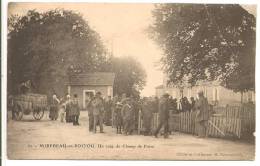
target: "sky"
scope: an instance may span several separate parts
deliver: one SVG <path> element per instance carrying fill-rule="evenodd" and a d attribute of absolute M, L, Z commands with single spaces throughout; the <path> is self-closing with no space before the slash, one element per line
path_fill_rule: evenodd
<path fill-rule="evenodd" d="M 146 85 L 140 95 L 147 96 L 155 95 L 155 87 L 162 84 L 163 80 L 163 72 L 159 70 L 157 65 L 162 54 L 161 50 L 155 42 L 151 39 L 145 31 L 150 24 L 152 24 L 152 17 L 151 12 L 154 7 L 154 4 L 115 4 L 101 3 L 97 4 L 91 3 L 10 3 L 8 14 L 15 14 L 22 15 L 26 14 L 28 10 L 35 9 L 41 12 L 57 8 L 61 8 L 75 11 L 80 13 L 93 29 L 99 33 L 108 50 L 113 51 L 114 56 L 134 56 L 138 62 L 139 61 L 145 70 L 147 75 L 147 81 Z M 243 5 L 243 7 L 251 13 L 256 15 L 256 11 L 255 6 L 250 6 Z"/>

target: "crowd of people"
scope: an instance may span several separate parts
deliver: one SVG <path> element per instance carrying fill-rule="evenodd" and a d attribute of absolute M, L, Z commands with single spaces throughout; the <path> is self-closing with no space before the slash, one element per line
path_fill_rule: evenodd
<path fill-rule="evenodd" d="M 182 97 L 179 101 L 166 93 L 160 98 L 154 97 L 145 97 L 141 99 L 130 96 L 126 94 L 116 95 L 112 98 L 108 95 L 107 100 L 103 98 L 101 93 L 97 92 L 95 95 L 91 93 L 88 101 L 86 104 L 86 110 L 88 111 L 89 125 L 89 132 L 96 133 L 99 126 L 99 132 L 104 134 L 104 129 L 103 125 L 114 127 L 117 134 L 131 135 L 138 130 L 138 124 L 141 116 L 143 123 L 143 129 L 142 133 L 145 135 L 153 135 L 157 137 L 163 127 L 164 138 L 168 138 L 169 132 L 169 120 L 170 114 L 176 114 L 187 111 L 197 111 L 196 117 L 196 121 L 199 127 L 198 134 L 199 137 L 205 137 L 206 135 L 207 122 L 209 118 L 209 105 L 205 96 L 204 98 L 203 92 L 198 92 L 198 98 L 191 97 L 189 102 L 188 97 Z M 78 99 L 76 93 L 72 100 L 69 94 L 66 95 L 66 99 L 58 99 L 56 95 L 54 94 L 52 99 L 49 117 L 52 120 L 57 120 L 59 116 L 61 122 L 73 123 L 73 125 L 80 125 L 79 123 L 80 109 Z M 159 117 L 159 125 L 155 131 L 152 130 L 153 113 L 158 113 Z"/>
<path fill-rule="evenodd" d="M 52 120 L 57 120 L 59 116 L 60 117 L 60 121 L 62 122 L 66 121 L 68 123 L 73 123 L 74 126 L 79 125 L 79 121 L 80 111 L 79 103 L 78 101 L 77 94 L 74 94 L 73 99 L 70 98 L 72 97 L 68 94 L 66 95 L 66 99 L 58 99 L 58 97 L 54 94 L 51 102 L 50 109 L 49 118 Z"/>

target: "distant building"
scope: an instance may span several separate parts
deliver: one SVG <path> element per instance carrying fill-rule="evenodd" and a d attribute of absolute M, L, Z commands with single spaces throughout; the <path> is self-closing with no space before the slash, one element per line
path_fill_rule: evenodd
<path fill-rule="evenodd" d="M 188 86 L 184 86 L 181 88 L 179 88 L 171 84 L 168 84 L 168 79 L 167 75 L 164 75 L 163 85 L 158 86 L 154 89 L 156 89 L 156 96 L 161 97 L 162 95 L 163 94 L 167 92 L 168 93 L 174 98 L 180 99 L 183 95 L 184 98 L 184 96 L 188 97 L 189 100 L 191 96 L 192 97 L 197 97 L 197 95 L 199 91 L 203 91 L 205 96 L 208 98 L 209 103 L 219 105 L 224 105 L 228 104 L 237 105 L 241 103 L 241 93 L 236 93 L 231 90 L 227 89 L 223 87 L 217 82 L 206 82 L 208 81 L 198 83 L 198 85 L 192 87 Z M 251 101 L 255 103 L 255 92 L 251 91 L 250 91 L 243 93 L 243 95 L 242 102 L 245 103 Z"/>
<path fill-rule="evenodd" d="M 160 85 L 156 87 L 155 88 L 155 94 L 156 92 L 155 96 L 160 97 L 167 91 L 165 87 L 163 86 L 165 85 Z"/>
<path fill-rule="evenodd" d="M 84 109 L 86 107 L 86 103 L 88 103 L 90 93 L 94 94 L 98 91 L 102 93 L 102 97 L 106 98 L 109 96 L 113 97 L 113 87 L 115 75 L 114 73 L 102 72 L 96 72 L 94 73 L 77 74 L 69 76 L 69 81 L 67 85 L 67 89 L 68 93 L 72 96 L 75 94 L 77 94 L 79 100 L 80 106 L 80 108 Z"/>

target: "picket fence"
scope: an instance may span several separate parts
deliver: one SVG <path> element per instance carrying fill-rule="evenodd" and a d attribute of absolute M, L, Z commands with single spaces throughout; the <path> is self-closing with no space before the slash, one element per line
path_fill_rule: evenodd
<path fill-rule="evenodd" d="M 211 111 L 211 116 L 208 122 L 207 136 L 213 137 L 224 138 L 230 137 L 228 138 L 239 138 L 237 139 L 252 137 L 255 130 L 255 109 L 254 105 L 232 106 L 227 106 L 225 107 L 214 107 L 212 113 Z M 196 111 L 192 112 L 184 112 L 177 114 L 170 114 L 169 125 L 169 130 L 174 133 L 175 131 L 180 132 L 194 134 L 198 133 L 199 128 L 197 126 L 195 121 L 196 117 Z M 154 132 L 159 123 L 158 113 L 153 113 L 152 125 L 152 129 Z M 139 118 L 138 133 L 140 133 L 144 130 L 141 112 L 140 111 Z"/>

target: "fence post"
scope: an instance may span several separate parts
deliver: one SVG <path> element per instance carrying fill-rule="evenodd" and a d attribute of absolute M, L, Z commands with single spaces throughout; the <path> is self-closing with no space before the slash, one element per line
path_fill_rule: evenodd
<path fill-rule="evenodd" d="M 141 110 L 139 110 L 138 115 L 138 136 L 140 134 L 141 126 Z"/>

